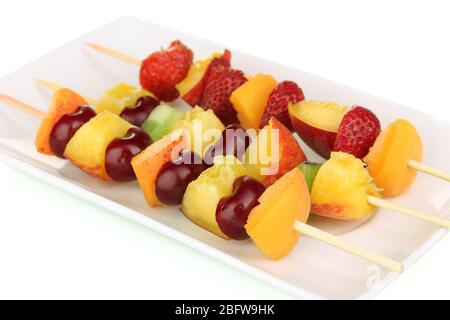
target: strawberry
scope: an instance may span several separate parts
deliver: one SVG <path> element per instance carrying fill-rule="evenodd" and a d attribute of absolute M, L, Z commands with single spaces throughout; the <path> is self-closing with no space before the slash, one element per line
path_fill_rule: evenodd
<path fill-rule="evenodd" d="M 242 71 L 220 66 L 222 67 L 216 67 L 210 74 L 204 89 L 200 104 L 204 109 L 212 109 L 216 115 L 222 122 L 226 126 L 234 123 L 238 123 L 236 110 L 233 107 L 229 99 L 233 91 L 247 81 L 245 76 Z"/>
<path fill-rule="evenodd" d="M 366 108 L 359 106 L 353 106 L 344 116 L 338 129 L 333 151 L 342 151 L 353 155 L 356 157 L 361 159 L 367 155 L 369 148 L 373 145 L 381 130 L 380 122 L 375 114 Z"/>
<path fill-rule="evenodd" d="M 153 93 L 159 100 L 166 101 L 171 101 L 175 99 L 179 96 L 179 92 L 174 86 L 186 77 L 193 59 L 193 54 L 191 50 L 178 40 L 174 40 L 170 45 L 168 49 L 162 50 L 151 54 L 146 59 L 142 61 L 140 72 L 140 82 L 142 87 Z"/>
<path fill-rule="evenodd" d="M 205 87 L 209 77 L 214 71 L 220 68 L 230 68 L 231 53 L 229 50 L 225 50 L 223 54 L 220 58 L 216 58 L 211 61 L 206 70 L 201 80 L 188 92 L 183 96 L 183 100 L 184 100 L 190 105 L 194 107 L 199 104 Z"/>
<path fill-rule="evenodd" d="M 288 108 L 289 103 L 296 103 L 304 99 L 304 95 L 302 90 L 295 82 L 289 81 L 283 81 L 278 84 L 269 96 L 263 115 L 260 122 L 260 128 L 264 127 L 268 122 L 272 116 L 278 120 L 286 127 L 291 131 L 293 130 L 289 115 Z"/>

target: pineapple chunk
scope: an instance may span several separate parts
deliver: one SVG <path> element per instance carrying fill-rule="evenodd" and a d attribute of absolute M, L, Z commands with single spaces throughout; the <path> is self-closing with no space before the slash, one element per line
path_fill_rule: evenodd
<path fill-rule="evenodd" d="M 81 127 L 75 134 L 69 142 L 65 150 L 64 156 L 71 161 L 78 167 L 84 171 L 103 180 L 110 180 L 105 169 L 105 154 L 107 146 L 113 139 L 125 136 L 128 130 L 133 127 L 132 125 L 118 116 L 108 111 L 104 111 L 93 118 Z"/>
<path fill-rule="evenodd" d="M 215 143 L 221 136 L 222 132 L 225 128 L 222 123 L 212 110 L 208 110 L 206 111 L 200 107 L 197 106 L 190 111 L 186 112 L 184 118 L 174 121 L 169 132 L 173 132 L 180 129 L 184 131 L 187 144 L 189 149 L 195 152 L 199 155 L 203 156 L 209 146 Z"/>
<path fill-rule="evenodd" d="M 120 114 L 124 108 L 129 107 L 134 107 L 138 99 L 143 96 L 152 96 L 151 93 L 143 89 L 139 88 L 123 83 L 119 83 L 114 87 L 106 91 L 100 98 L 97 102 L 96 107 L 96 112 L 100 113 L 104 111 L 109 111 L 115 114 Z"/>
<path fill-rule="evenodd" d="M 311 210 L 313 213 L 335 219 L 349 220 L 362 218 L 376 211 L 376 208 L 367 201 L 367 196 L 370 195 L 379 197 L 379 190 L 373 182 L 362 161 L 352 155 L 341 152 L 332 152 L 329 160 L 322 165 L 317 174 L 312 186 L 311 195 L 311 201 L 312 205 Z"/>
<path fill-rule="evenodd" d="M 220 229 L 216 221 L 216 208 L 219 201 L 222 197 L 229 196 L 232 192 L 232 187 L 236 178 L 246 175 L 256 178 L 250 171 L 233 156 L 228 155 L 226 156 L 218 156 L 214 158 L 214 165 L 205 171 L 195 180 L 190 183 L 187 188 L 183 198 L 181 211 L 194 223 L 203 228 L 225 239 L 229 239 Z"/>

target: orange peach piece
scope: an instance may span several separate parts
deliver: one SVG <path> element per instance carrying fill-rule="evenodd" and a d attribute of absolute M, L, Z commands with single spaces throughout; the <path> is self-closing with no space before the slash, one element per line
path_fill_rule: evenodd
<path fill-rule="evenodd" d="M 70 90 L 63 87 L 62 89 L 56 90 L 53 95 L 50 107 L 46 115 L 42 121 L 38 130 L 35 140 L 35 144 L 37 151 L 44 154 L 53 155 L 50 145 L 50 138 L 54 125 L 66 114 L 73 113 L 81 106 L 87 104 L 85 100 L 81 96 Z"/>
<path fill-rule="evenodd" d="M 252 128 L 258 130 L 260 125 L 260 121 L 267 103 L 267 100 L 270 94 L 277 85 L 276 79 L 270 75 L 264 74 L 258 74 L 248 79 L 248 81 L 232 92 L 230 100 L 238 113 L 238 117 L 241 124 L 246 130 Z"/>
<path fill-rule="evenodd" d="M 259 205 L 254 208 L 249 215 L 247 223 L 245 227 L 247 232 L 261 251 L 266 254 L 271 258 L 275 260 L 279 259 L 287 255 L 295 245 L 301 234 L 294 230 L 294 222 L 298 221 L 306 223 L 308 219 L 310 210 L 310 200 L 308 188 L 304 178 L 301 172 L 298 168 L 294 168 L 282 177 L 265 191 L 259 199 Z"/>
<path fill-rule="evenodd" d="M 380 134 L 364 160 L 367 163 L 369 172 L 377 186 L 382 189 L 382 195 L 385 197 L 393 197 L 401 194 L 411 185 L 416 175 L 416 170 L 408 166 L 408 161 L 413 160 L 421 162 L 423 155 L 423 148 L 421 138 L 413 125 L 409 122 L 403 119 L 399 119 L 388 125 L 384 131 Z"/>
<path fill-rule="evenodd" d="M 311 212 L 315 214 L 335 219 L 349 220 L 362 218 L 374 212 L 376 208 L 368 202 L 367 196 L 370 195 L 379 197 L 378 189 L 374 184 L 362 161 L 352 155 L 342 152 L 332 152 L 330 159 L 321 166 L 314 180 L 311 192 Z"/>
<path fill-rule="evenodd" d="M 162 166 L 168 162 L 175 159 L 181 150 L 185 148 L 185 140 L 182 131 L 176 131 L 165 136 L 148 147 L 142 152 L 134 157 L 131 163 L 141 189 L 148 204 L 152 207 L 157 206 L 161 204 L 156 195 L 156 178 Z"/>

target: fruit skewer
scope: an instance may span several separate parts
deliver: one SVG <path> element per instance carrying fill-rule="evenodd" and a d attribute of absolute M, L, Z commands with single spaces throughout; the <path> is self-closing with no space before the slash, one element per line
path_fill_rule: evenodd
<path fill-rule="evenodd" d="M 90 47 L 106 54 L 140 67 L 139 80 L 142 87 L 152 93 L 161 101 L 171 101 L 181 96 L 191 106 L 197 105 L 206 84 L 206 80 L 212 72 L 218 68 L 226 67 L 230 66 L 231 53 L 226 49 L 223 54 L 216 53 L 193 63 L 193 52 L 179 40 L 175 40 L 170 43 L 169 47 L 153 53 L 145 59 L 141 61 L 137 59 L 108 48 L 94 44 L 86 44 Z"/>
<path fill-rule="evenodd" d="M 341 152 L 333 152 L 331 158 L 319 169 L 318 177 L 312 186 L 312 212 L 329 218 L 345 220 L 359 219 L 373 213 L 378 206 L 383 208 L 446 228 L 450 228 L 450 220 L 394 204 L 381 198 L 382 194 L 377 184 L 372 183 L 372 179 L 363 162 L 349 153 Z M 298 144 L 286 127 L 283 126 L 273 117 L 271 128 L 278 129 L 279 134 L 278 155 L 281 174 L 286 173 L 285 169 L 289 162 L 294 165 L 303 164 L 307 157 L 298 157 L 294 156 L 299 152 L 294 150 Z M 270 130 L 266 127 L 261 129 L 255 141 L 246 150 L 256 152 L 262 147 L 264 148 L 264 138 Z M 265 180 L 273 181 L 272 176 L 266 176 Z M 265 146 L 269 150 L 276 150 L 273 146 Z M 251 166 L 250 162 L 245 159 L 247 163 Z"/>
<path fill-rule="evenodd" d="M 372 180 L 362 161 L 350 154 L 342 152 L 332 152 L 330 159 L 323 164 L 313 164 L 305 163 L 299 166 L 304 173 L 307 180 L 311 194 L 311 209 L 312 213 L 330 218 L 336 219 L 347 220 L 360 219 L 373 214 L 378 207 L 384 208 L 389 210 L 446 228 L 450 228 L 450 220 L 442 218 L 438 216 L 424 213 L 392 203 L 381 198 L 380 190 Z"/>
<path fill-rule="evenodd" d="M 232 91 L 246 82 L 248 78 L 242 71 L 231 68 L 231 52 L 225 49 L 223 53 L 214 53 L 207 57 L 194 61 L 192 51 L 179 41 L 179 39 L 171 42 L 168 48 L 152 53 L 140 63 L 139 80 L 142 87 L 150 92 L 162 101 L 171 101 L 179 97 L 192 107 L 200 106 L 206 110 L 211 108 L 224 125 L 237 123 L 237 113 L 229 100 Z M 115 50 L 108 50 L 103 47 L 93 44 L 87 44 L 92 48 L 114 55 Z M 130 63 L 130 58 L 125 60 Z"/>
<path fill-rule="evenodd" d="M 68 89 L 60 89 L 54 92 L 51 104 L 47 114 L 35 108 L 8 96 L 0 95 L 1 101 L 42 120 L 36 136 L 35 145 L 38 152 L 49 155 L 54 155 L 62 158 L 66 158 L 83 171 L 103 180 L 128 181 L 136 179 L 131 164 L 131 158 L 146 148 L 151 143 L 151 139 L 145 131 L 131 124 L 117 115 L 107 111 L 97 114 L 86 102 L 82 97 Z"/>
<path fill-rule="evenodd" d="M 368 109 L 360 106 L 349 107 L 333 102 L 304 100 L 289 106 L 289 110 L 291 121 L 295 130 L 303 141 L 326 160 L 332 151 L 344 151 L 364 160 L 377 186 L 383 189 L 382 194 L 386 197 L 393 197 L 401 194 L 412 184 L 418 170 L 450 182 L 450 174 L 428 166 L 422 163 L 423 153 L 423 145 L 420 137 L 414 126 L 406 120 L 399 119 L 391 123 L 382 132 L 380 123 L 375 114 Z M 321 114 L 321 119 L 317 118 L 316 114 Z"/>
<path fill-rule="evenodd" d="M 96 113 L 100 113 L 103 111 L 109 111 L 118 115 L 132 124 L 145 130 L 150 136 L 154 143 L 168 132 L 173 122 L 183 117 L 183 113 L 170 105 L 165 103 L 161 103 L 151 96 L 149 92 L 124 83 L 120 83 L 109 89 L 98 99 L 83 95 L 82 96 L 91 106 L 95 106 Z M 61 89 L 66 88 L 63 85 L 43 79 L 34 79 L 37 84 L 54 92 Z"/>
<path fill-rule="evenodd" d="M 403 265 L 391 259 L 364 249 L 352 244 L 346 242 L 332 235 L 310 226 L 305 223 L 309 214 L 310 208 L 309 196 L 304 178 L 299 169 L 295 168 L 268 188 L 280 188 L 291 187 L 282 194 L 291 192 L 295 201 L 295 208 L 286 212 L 290 212 L 288 217 L 292 220 L 289 229 L 291 230 L 287 244 L 284 231 L 273 239 L 275 242 L 280 241 L 284 248 L 281 252 L 273 251 L 272 243 L 268 245 L 261 233 L 261 228 L 273 228 L 272 223 L 266 224 L 267 219 L 261 219 L 261 215 L 265 215 L 265 213 L 258 209 L 251 215 L 247 225 L 248 232 L 259 248 L 274 259 L 279 259 L 290 251 L 297 241 L 301 233 L 329 244 L 335 247 L 380 265 L 396 272 L 401 272 L 403 269 Z M 164 159 L 168 152 L 161 152 L 153 149 L 162 149 L 169 144 L 171 145 L 170 152 L 175 147 L 174 142 L 178 141 L 168 137 L 162 139 L 149 147 L 133 159 L 133 168 L 138 172 L 142 169 L 141 166 L 145 169 L 149 168 L 146 158 L 149 154 L 152 159 L 157 158 Z M 0 101 L 36 117 L 41 118 L 45 115 L 37 109 L 21 102 L 8 96 L 0 95 Z M 272 230 L 265 230 L 272 234 L 280 230 L 280 226 L 286 227 L 286 221 L 291 221 L 277 218 L 276 229 Z M 268 196 L 263 194 L 260 200 L 266 202 L 272 197 L 274 192 L 267 188 Z M 262 205 L 255 207 L 259 209 Z M 171 139 L 168 144 L 167 139 Z"/>
<path fill-rule="evenodd" d="M 253 129 L 257 131 L 268 124 L 271 117 L 275 116 L 283 125 L 292 130 L 287 108 L 289 103 L 295 103 L 304 99 L 303 91 L 294 81 L 284 81 L 278 82 L 273 76 L 266 74 L 245 75 L 242 71 L 231 67 L 231 51 L 225 50 L 223 54 L 217 53 L 213 54 L 206 58 L 198 60 L 193 63 L 189 59 L 179 58 L 193 52 L 177 40 L 171 43 L 168 49 L 154 52 L 140 63 L 139 79 L 142 87 L 153 93 L 158 97 L 162 88 L 173 90 L 186 102 L 193 107 L 199 106 L 206 110 L 212 110 L 224 125 L 239 123 L 246 129 Z M 116 51 L 94 44 L 87 44 L 92 48 L 121 59 L 120 55 L 115 55 Z M 173 79 L 172 74 L 161 70 L 163 64 L 167 69 L 175 71 L 176 79 Z M 173 94 L 172 99 L 179 97 Z"/>

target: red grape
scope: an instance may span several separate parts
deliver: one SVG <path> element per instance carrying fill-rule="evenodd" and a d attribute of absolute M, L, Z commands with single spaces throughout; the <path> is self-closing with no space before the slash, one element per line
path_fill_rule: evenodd
<path fill-rule="evenodd" d="M 213 164 L 213 157 L 220 155 L 232 155 L 239 159 L 244 155 L 246 149 L 251 142 L 251 138 L 245 131 L 242 127 L 236 124 L 233 124 L 228 126 L 223 130 L 222 135 L 215 144 L 210 147 L 205 154 L 205 162 L 209 164 Z"/>
<path fill-rule="evenodd" d="M 136 177 L 131 165 L 131 161 L 133 157 L 142 151 L 149 145 L 151 144 L 151 139 L 145 131 L 139 128 L 133 127 L 128 130 L 124 138 L 117 138 L 113 140 L 108 144 L 105 155 L 105 168 L 107 173 L 110 178 L 116 181 L 130 181 L 135 179 Z"/>
<path fill-rule="evenodd" d="M 135 107 L 130 107 L 124 108 L 120 114 L 120 118 L 121 117 L 135 126 L 140 127 L 154 109 L 159 105 L 159 101 L 152 97 L 148 96 L 144 96 L 139 98 L 136 102 Z"/>
<path fill-rule="evenodd" d="M 233 186 L 233 192 L 230 196 L 222 198 L 219 202 L 216 209 L 216 220 L 222 232 L 231 238 L 237 240 L 243 240 L 249 238 L 245 228 L 247 221 L 248 216 L 253 208 L 259 204 L 258 200 L 265 189 L 263 184 L 251 177 L 247 176 L 241 176 L 234 181 Z"/>
<path fill-rule="evenodd" d="M 89 106 L 85 105 L 79 107 L 74 113 L 63 115 L 60 119 L 54 126 L 50 135 L 50 147 L 52 151 L 56 156 L 60 158 L 64 158 L 64 152 L 67 145 L 70 140 L 79 128 L 87 122 L 96 115 L 95 111 Z"/>
<path fill-rule="evenodd" d="M 158 198 L 162 203 L 170 205 L 176 205 L 181 203 L 188 184 L 195 179 L 208 167 L 197 154 L 189 150 L 183 150 L 181 153 L 179 158 L 164 164 L 157 176 L 156 183 L 156 194 Z"/>

